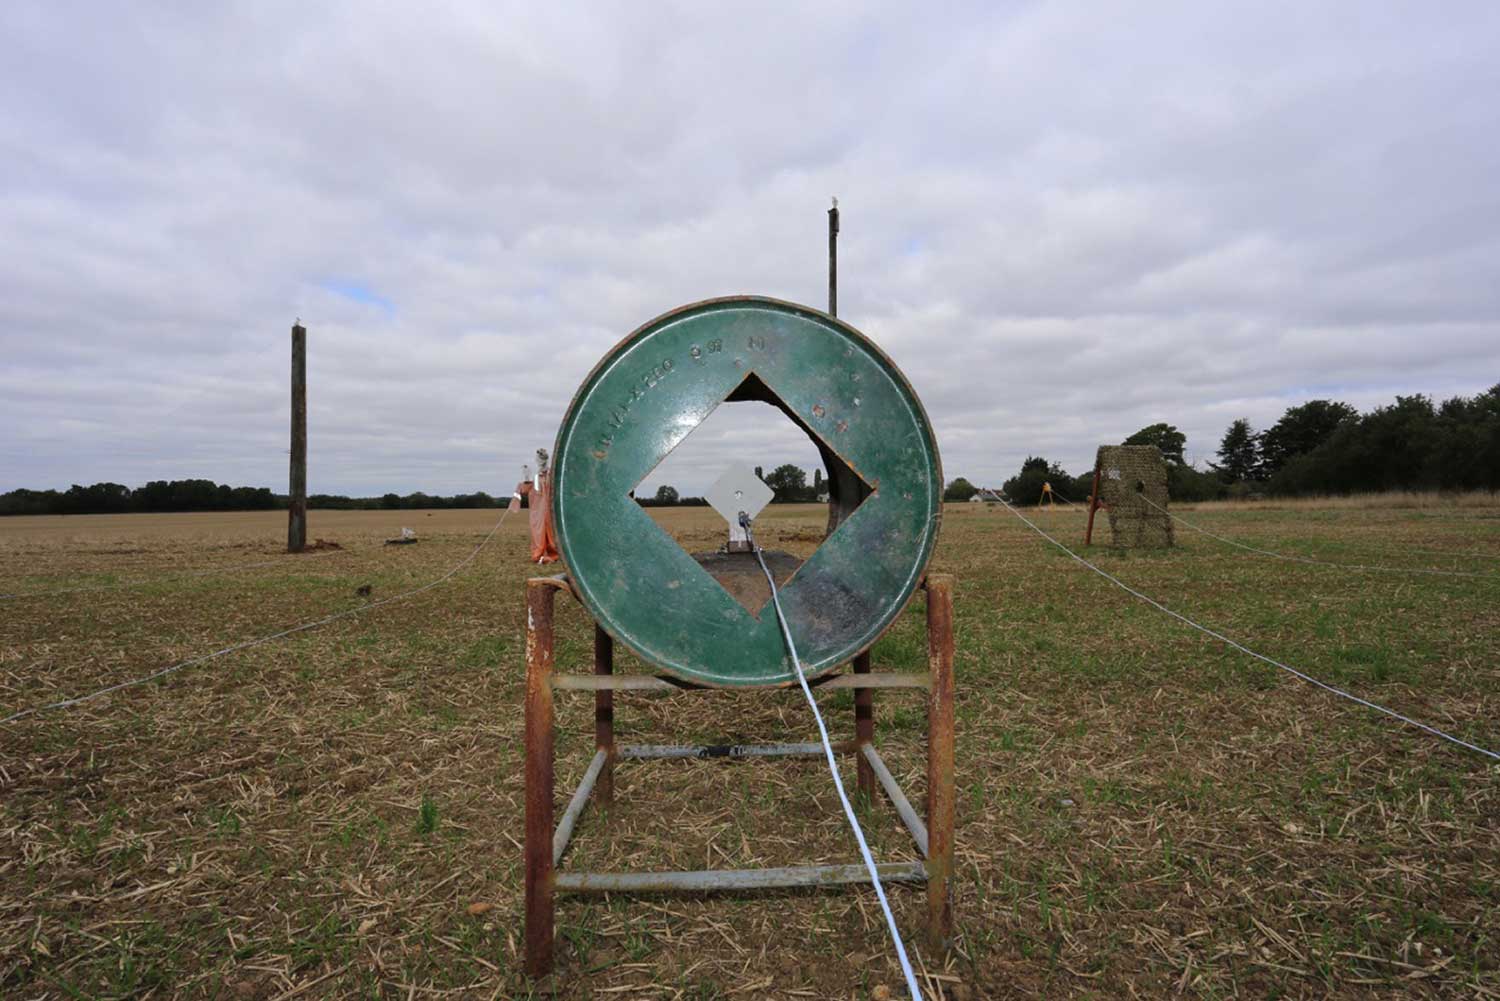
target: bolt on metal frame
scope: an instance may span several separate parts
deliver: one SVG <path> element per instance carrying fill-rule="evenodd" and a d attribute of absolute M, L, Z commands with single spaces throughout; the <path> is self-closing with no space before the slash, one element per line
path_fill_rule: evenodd
<path fill-rule="evenodd" d="M 556 893 L 691 892 L 864 884 L 869 876 L 863 864 L 732 870 L 617 873 L 574 873 L 557 871 L 578 820 L 591 797 L 606 807 L 613 803 L 615 761 L 683 757 L 821 756 L 820 744 L 676 745 L 616 745 L 614 740 L 613 691 L 677 691 L 697 687 L 650 676 L 613 674 L 613 638 L 596 624 L 592 674 L 559 673 L 555 669 L 553 617 L 557 590 L 577 596 L 566 576 L 527 580 L 527 605 L 525 717 L 525 968 L 535 978 L 552 972 Z M 927 942 L 934 951 L 947 950 L 952 938 L 950 887 L 954 869 L 954 646 L 951 575 L 931 574 L 921 584 L 927 596 L 928 671 L 924 674 L 872 672 L 868 651 L 853 658 L 852 672 L 812 680 L 814 687 L 854 690 L 855 740 L 835 743 L 834 751 L 857 754 L 857 788 L 873 800 L 876 783 L 884 790 L 925 860 L 877 865 L 882 881 L 927 884 Z M 897 783 L 874 745 L 873 695 L 876 688 L 924 688 L 928 690 L 927 805 L 925 823 Z M 554 692 L 591 691 L 595 694 L 595 755 L 554 828 Z"/>

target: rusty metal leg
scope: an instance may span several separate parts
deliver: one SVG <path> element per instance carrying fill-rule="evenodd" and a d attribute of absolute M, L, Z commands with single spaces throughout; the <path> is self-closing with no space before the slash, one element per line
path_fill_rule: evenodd
<path fill-rule="evenodd" d="M 595 693 L 595 727 L 596 749 L 606 751 L 607 756 L 594 791 L 595 801 L 599 807 L 606 809 L 612 806 L 614 798 L 614 784 L 613 780 L 615 757 L 613 718 L 613 690 L 600 690 Z M 594 642 L 594 674 L 599 675 L 609 675 L 613 673 L 613 638 L 596 624 Z"/>
<path fill-rule="evenodd" d="M 874 734 L 873 711 L 873 688 L 859 688 L 854 695 L 856 744 L 862 747 L 872 743 Z M 873 798 L 875 794 L 875 776 L 869 760 L 861 753 L 856 755 L 857 765 L 857 790 L 866 797 Z M 871 672 L 871 659 L 868 651 L 857 655 L 853 661 L 853 672 L 857 674 L 867 674 Z"/>
<path fill-rule="evenodd" d="M 525 971 L 535 978 L 550 974 L 553 962 L 554 917 L 553 837 L 554 750 L 553 695 L 550 682 L 554 664 L 553 612 L 555 591 L 551 583 L 532 579 L 527 586 L 526 684 L 524 721 L 525 735 Z"/>
<path fill-rule="evenodd" d="M 934 951 L 947 950 L 952 938 L 950 883 L 953 873 L 955 805 L 954 784 L 954 689 L 953 668 L 954 646 L 952 592 L 952 577 L 935 573 L 927 579 L 927 629 L 931 684 L 928 707 L 927 819 L 928 837 L 928 923 L 929 945 Z"/>
<path fill-rule="evenodd" d="M 1100 469 L 1097 465 L 1094 474 L 1093 485 L 1089 502 L 1088 517 L 1085 538 L 1085 545 L 1091 545 L 1092 536 L 1095 514 L 1099 507 Z"/>

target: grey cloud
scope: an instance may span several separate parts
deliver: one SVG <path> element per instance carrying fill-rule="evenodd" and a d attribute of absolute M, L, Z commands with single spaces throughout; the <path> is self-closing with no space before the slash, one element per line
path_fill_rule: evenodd
<path fill-rule="evenodd" d="M 137 7 L 34 3 L 0 9 L 0 351 L 0 488 L 193 475 L 280 487 L 285 481 L 287 326 L 298 315 L 310 325 L 312 488 L 332 492 L 507 490 L 535 446 L 548 444 L 576 385 L 605 350 L 641 322 L 680 303 L 739 291 L 823 302 L 823 212 L 832 193 L 844 208 L 840 313 L 875 338 L 908 373 L 939 429 L 947 473 L 997 483 L 1035 452 L 1082 471 L 1097 446 L 1159 419 L 1178 423 L 1201 459 L 1235 416 L 1263 425 L 1311 394 L 1372 406 L 1399 392 L 1472 393 L 1500 379 L 1500 204 L 1492 180 L 1500 171 L 1500 9 L 1481 3 L 1435 7 L 1183 5 L 1144 9 L 1018 5 L 924 9 L 789 5 L 735 13 L 693 5 L 608 10 L 515 4 L 376 10 L 360 4 Z M 768 467 L 806 447 L 781 429 L 732 430 L 693 437 L 680 455 L 708 481 L 735 448 Z M 390 309 L 337 294 L 338 282 L 364 287 Z"/>

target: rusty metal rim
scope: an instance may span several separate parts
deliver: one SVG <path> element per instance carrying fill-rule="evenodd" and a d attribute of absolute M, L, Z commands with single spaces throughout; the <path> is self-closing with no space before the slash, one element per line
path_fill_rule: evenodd
<path fill-rule="evenodd" d="M 640 325 L 609 348 L 583 379 L 564 412 L 571 413 L 601 372 L 624 347 L 647 331 L 678 315 L 714 306 L 737 304 L 764 304 L 806 314 L 822 320 L 830 321 L 867 348 L 882 362 L 913 402 L 924 425 L 932 427 L 930 418 L 910 383 L 891 357 L 870 338 L 834 314 L 798 303 L 773 297 L 747 293 L 707 298 L 673 308 Z M 560 425 L 552 455 L 556 460 L 564 428 Z M 942 471 L 940 454 L 934 448 L 934 459 L 941 483 Z M 938 519 L 940 525 L 941 509 L 939 504 Z"/>

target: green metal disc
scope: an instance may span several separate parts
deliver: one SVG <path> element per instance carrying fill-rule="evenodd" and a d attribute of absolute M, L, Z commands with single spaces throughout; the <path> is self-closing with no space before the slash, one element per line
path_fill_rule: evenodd
<path fill-rule="evenodd" d="M 554 454 L 552 505 L 559 547 L 583 603 L 602 628 L 648 663 L 686 682 L 725 687 L 778 684 L 796 680 L 773 609 L 767 604 L 757 616 L 736 600 L 632 499 L 629 492 L 725 399 L 763 399 L 778 406 L 813 438 L 825 457 L 835 489 L 843 488 L 830 517 L 831 533 L 779 591 L 804 670 L 810 677 L 831 670 L 869 647 L 897 616 L 919 585 L 937 542 L 941 511 L 941 466 L 930 422 L 908 383 L 890 360 L 855 328 L 814 309 L 760 297 L 732 297 L 683 306 L 644 325 L 613 348 L 585 380 L 563 420 Z"/>

